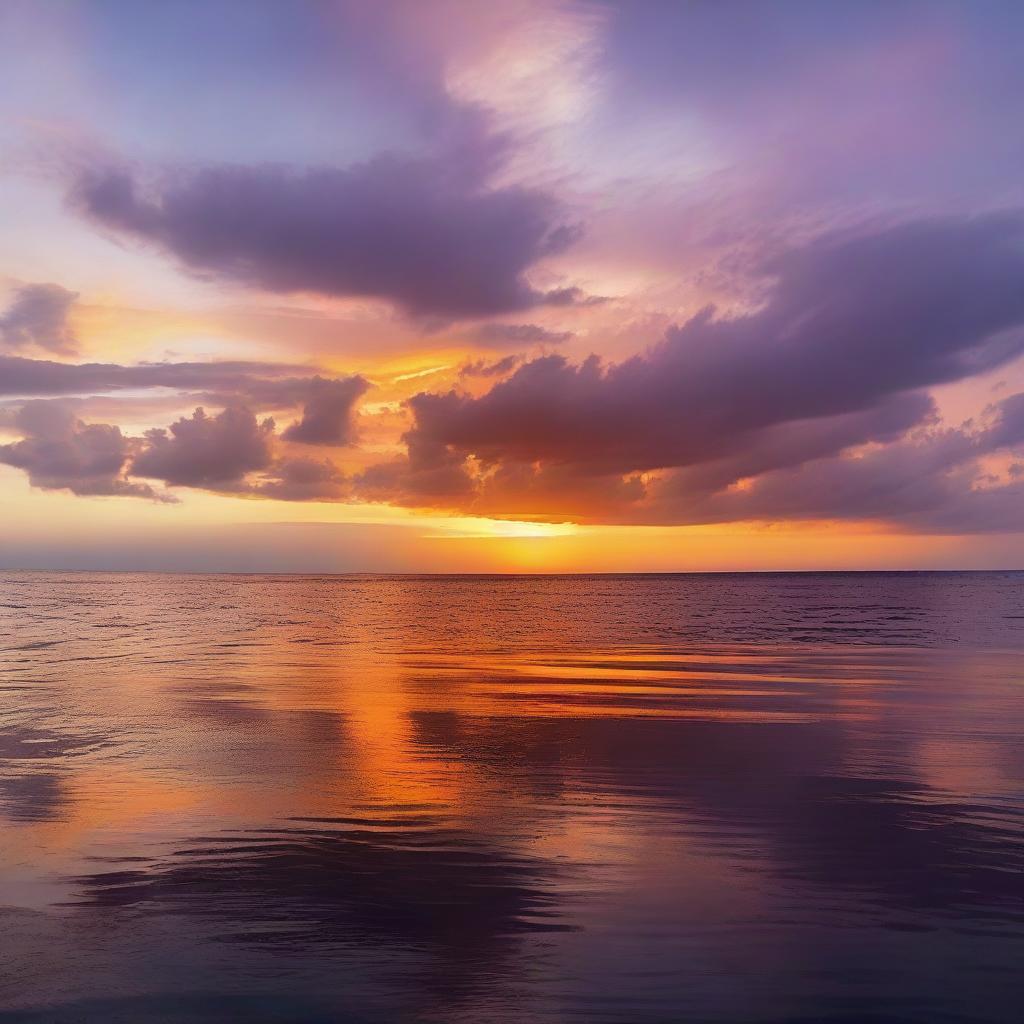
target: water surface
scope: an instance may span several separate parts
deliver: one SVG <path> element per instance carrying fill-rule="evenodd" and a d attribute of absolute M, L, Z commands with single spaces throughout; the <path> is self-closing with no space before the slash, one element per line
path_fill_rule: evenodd
<path fill-rule="evenodd" d="M 888 1022 L 1019 1022 L 1024 987 L 1024 573 L 536 577 L 325 577 L 0 573 L 0 1021 Z"/>

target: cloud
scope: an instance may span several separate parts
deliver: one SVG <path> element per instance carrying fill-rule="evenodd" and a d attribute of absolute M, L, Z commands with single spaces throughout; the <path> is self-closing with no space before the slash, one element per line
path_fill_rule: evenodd
<path fill-rule="evenodd" d="M 3 447 L 4 461 L 29 471 L 36 486 L 69 487 L 77 492 L 156 496 L 148 485 L 124 480 L 126 463 L 128 475 L 164 480 L 168 484 L 296 500 L 341 500 L 349 491 L 344 475 L 328 461 L 274 457 L 274 421 L 257 421 L 253 410 L 301 408 L 302 414 L 281 436 L 284 441 L 313 445 L 347 445 L 355 442 L 354 409 L 370 383 L 358 376 L 335 379 L 294 375 L 296 366 L 245 362 L 140 364 L 70 364 L 0 356 L 0 394 L 9 391 L 19 398 L 34 392 L 76 394 L 130 390 L 136 393 L 129 402 L 136 416 L 164 407 L 167 397 L 148 395 L 154 388 L 178 393 L 174 404 L 197 397 L 224 410 L 211 417 L 201 408 L 165 428 L 148 431 L 143 438 L 125 438 L 116 426 L 80 423 L 72 410 L 86 405 L 102 407 L 104 399 L 34 399 L 0 409 L 0 426 L 26 434 L 21 441 Z M 67 469 L 70 445 L 81 455 L 86 444 L 96 448 L 105 437 L 108 455 L 102 472 Z M 247 478 L 252 473 L 265 474 L 254 482 Z"/>
<path fill-rule="evenodd" d="M 730 456 L 693 465 L 674 471 L 673 488 L 680 493 L 693 496 L 712 493 L 765 472 L 795 466 L 851 448 L 868 444 L 888 444 L 898 440 L 911 428 L 938 420 L 934 400 L 923 391 L 891 396 L 869 409 L 825 418 L 780 423 L 759 432 L 749 444 Z"/>
<path fill-rule="evenodd" d="M 329 380 L 316 376 L 309 382 L 301 419 L 286 429 L 283 434 L 284 439 L 311 445 L 349 445 L 355 441 L 354 409 L 356 402 L 369 388 L 369 382 L 358 376 L 337 380 Z"/>
<path fill-rule="evenodd" d="M 228 407 L 216 416 L 210 416 L 198 407 L 190 418 L 180 418 L 166 429 L 160 428 L 146 432 L 146 446 L 131 463 L 131 475 L 164 480 L 168 484 L 224 490 L 243 490 L 246 474 L 265 469 L 272 463 L 273 420 L 267 418 L 260 423 L 249 409 L 242 407 Z"/>
<path fill-rule="evenodd" d="M 883 468 L 889 450 L 894 477 L 910 472 L 897 463 L 912 454 L 927 476 L 928 450 L 900 448 L 899 440 L 912 428 L 935 422 L 935 409 L 925 387 L 970 377 L 1024 352 L 1024 223 L 1017 213 L 966 220 L 927 220 L 869 233 L 834 235 L 778 257 L 767 268 L 775 282 L 761 308 L 726 320 L 705 309 L 643 354 L 607 367 L 596 356 L 576 365 L 557 354 L 531 360 L 479 397 L 456 391 L 418 394 L 408 402 L 415 423 L 408 433 L 410 486 L 397 462 L 388 466 L 395 501 L 416 503 L 424 492 L 422 474 L 442 467 L 452 486 L 446 503 L 476 512 L 622 521 L 692 522 L 777 515 L 798 518 L 821 515 L 840 505 L 809 500 L 815 487 L 835 496 L 841 489 L 828 474 L 803 489 L 796 466 L 832 464 L 850 487 L 872 488 L 867 467 Z M 890 502 L 846 502 L 873 518 L 903 512 L 892 492 Z M 877 457 L 851 467 L 841 453 L 868 443 L 885 446 Z M 721 496 L 721 492 L 765 474 L 765 491 L 755 487 Z M 1002 411 L 1001 431 L 1016 429 L 1017 408 L 1011 404 Z M 383 501 L 386 479 L 378 472 L 374 495 Z M 767 488 L 793 488 L 789 503 Z M 971 459 L 977 441 L 964 447 Z"/>
<path fill-rule="evenodd" d="M 745 521 L 878 521 L 922 533 L 960 534 L 1024 531 L 1024 481 L 1019 463 L 1010 462 L 1002 473 L 992 473 L 986 457 L 1024 451 L 1024 394 L 1017 394 L 991 409 L 988 426 L 941 427 L 927 395 L 900 396 L 881 409 L 818 421 L 789 424 L 765 433 L 751 450 L 723 459 L 650 476 L 592 475 L 571 466 L 504 463 L 478 480 L 470 505 L 474 512 L 638 525 L 691 525 Z M 921 413 L 922 425 L 907 430 Z"/>
<path fill-rule="evenodd" d="M 584 465 L 552 463 L 500 462 L 494 469 L 481 475 L 473 499 L 473 509 L 483 514 L 572 519 L 580 521 L 665 523 L 690 521 L 699 498 L 727 488 L 738 481 L 777 468 L 796 465 L 867 443 L 888 443 L 900 438 L 910 428 L 934 417 L 934 403 L 925 393 L 895 396 L 877 408 L 824 419 L 781 424 L 758 433 L 749 445 L 731 456 L 648 477 L 640 473 L 596 473 Z"/>
<path fill-rule="evenodd" d="M 26 397 L 108 393 L 125 389 L 162 388 L 217 391 L 235 395 L 241 388 L 266 395 L 273 386 L 275 395 L 296 396 L 292 405 L 301 401 L 302 389 L 311 378 L 295 378 L 294 374 L 303 372 L 304 368 L 282 364 L 242 361 L 145 363 L 134 365 L 99 363 L 74 364 L 0 355 L 0 397 Z"/>
<path fill-rule="evenodd" d="M 605 368 L 595 356 L 577 365 L 556 354 L 531 360 L 479 398 L 457 393 L 417 395 L 409 402 L 416 421 L 411 437 L 490 461 L 554 462 L 586 467 L 596 473 L 640 471 L 710 461 L 747 447 L 760 432 L 790 421 L 825 418 L 872 408 L 894 394 L 967 377 L 1004 362 L 1024 350 L 1024 235 L 1020 215 L 1007 215 L 967 221 L 929 221 L 897 227 L 876 234 L 827 238 L 777 259 L 769 269 L 776 277 L 775 288 L 761 310 L 726 320 L 705 309 L 646 353 Z"/>
<path fill-rule="evenodd" d="M 466 363 L 459 370 L 459 377 L 493 377 L 504 376 L 514 370 L 523 360 L 522 355 L 514 354 L 495 361 L 477 360 Z"/>
<path fill-rule="evenodd" d="M 474 494 L 474 481 L 464 465 L 465 459 L 445 446 L 407 435 L 407 455 L 369 467 L 353 479 L 354 492 L 361 500 L 399 503 L 412 506 L 439 506 L 444 507 L 471 502 Z"/>
<path fill-rule="evenodd" d="M 338 501 L 346 499 L 350 492 L 349 482 L 341 470 L 327 459 L 318 460 L 293 457 L 276 463 L 260 484 L 254 488 L 254 492 L 269 498 L 291 501 Z"/>
<path fill-rule="evenodd" d="M 159 494 L 146 484 L 125 479 L 125 466 L 135 449 L 134 441 L 123 436 L 117 426 L 83 423 L 64 403 L 35 400 L 24 404 L 12 417 L 12 425 L 24 434 L 22 440 L 0 446 L 0 461 L 26 471 L 33 486 L 45 489 L 66 489 L 83 496 L 102 495 L 143 497 L 164 501 L 175 501 L 171 496 Z"/>
<path fill-rule="evenodd" d="M 72 364 L 0 355 L 0 397 L 19 398 L 39 396 L 115 394 L 120 391 L 172 390 L 192 395 L 209 405 L 223 406 L 243 404 L 252 409 L 285 409 L 303 406 L 303 416 L 285 432 L 289 439 L 314 444 L 349 444 L 354 438 L 353 414 L 355 403 L 370 385 L 363 377 L 331 378 L 295 375 L 309 369 L 286 364 L 238 361 L 145 363 L 134 365 L 104 364 Z M 144 405 L 145 397 L 134 400 Z"/>
<path fill-rule="evenodd" d="M 493 347 L 520 346 L 534 344 L 560 344 L 572 338 L 573 332 L 554 332 L 532 323 L 519 324 L 489 323 L 480 326 L 472 332 L 471 337 L 474 342 Z"/>
<path fill-rule="evenodd" d="M 1012 472 L 995 477 L 985 469 L 984 456 L 1024 446 L 1024 393 L 1009 397 L 992 410 L 993 421 L 988 427 L 934 428 L 917 431 L 902 440 L 860 453 L 811 459 L 763 474 L 743 487 L 718 486 L 701 490 L 686 476 L 669 477 L 654 493 L 645 517 L 676 522 L 715 522 L 745 520 L 883 520 L 904 525 L 919 532 L 960 533 L 1024 530 L 1024 485 Z"/>
<path fill-rule="evenodd" d="M 385 155 L 347 168 L 318 167 L 302 170 L 270 165 L 229 165 L 165 172 L 158 181 L 142 182 L 126 169 L 95 167 L 81 174 L 72 188 L 73 206 L 111 231 L 157 245 L 192 270 L 276 292 L 308 292 L 331 296 L 358 296 L 385 299 L 416 316 L 435 318 L 477 317 L 528 309 L 547 302 L 560 304 L 577 300 L 566 288 L 548 294 L 534 289 L 524 276 L 535 263 L 570 246 L 578 230 L 564 221 L 558 202 L 545 192 L 514 186 L 490 188 L 485 181 L 503 154 L 505 143 L 476 130 L 441 156 L 416 158 Z"/>
<path fill-rule="evenodd" d="M 607 129 L 651 128 L 670 116 L 696 128 L 675 137 L 699 153 L 702 145 L 735 173 L 733 185 L 759 192 L 763 223 L 786 209 L 902 202 L 950 204 L 1016 189 L 1022 147 L 1012 128 L 1024 77 L 1012 43 L 1024 26 L 1019 4 L 1005 3 L 982 9 L 970 4 L 826 4 L 793 0 L 767 15 L 754 3 L 733 11 L 717 4 L 614 3 L 602 65 L 608 92 Z M 664 155 L 650 165 L 663 174 Z"/>
<path fill-rule="evenodd" d="M 143 497 L 174 503 L 177 499 L 129 476 L 157 479 L 174 486 L 184 486 L 291 501 L 340 501 L 349 498 L 351 487 L 343 471 L 329 460 L 287 456 L 275 458 L 275 435 L 273 419 L 258 421 L 249 408 L 231 405 L 213 417 L 200 408 L 164 428 L 147 431 L 144 437 L 125 437 L 116 425 L 82 422 L 74 413 L 76 403 L 66 400 L 29 400 L 19 408 L 0 409 L 0 427 L 22 433 L 22 439 L 0 447 L 0 461 L 27 471 L 33 486 L 50 489 L 68 489 L 77 494 Z"/>
<path fill-rule="evenodd" d="M 32 346 L 59 354 L 72 354 L 77 346 L 77 340 L 68 322 L 68 314 L 78 295 L 56 284 L 40 283 L 21 286 L 16 292 L 12 302 L 0 317 L 0 347 L 17 350 Z"/>
<path fill-rule="evenodd" d="M 598 475 L 567 465 L 509 462 L 499 464 L 478 478 L 472 500 L 472 510 L 477 514 L 535 520 L 615 523 L 629 517 L 635 509 L 647 509 L 648 485 L 641 474 L 616 474 Z"/>
<path fill-rule="evenodd" d="M 1015 447 L 1021 445 L 1024 440 L 1024 393 L 1019 393 L 1008 397 L 994 406 L 996 422 L 987 429 L 984 436 L 990 448 Z"/>
<path fill-rule="evenodd" d="M 260 363 L 70 364 L 0 356 L 0 390 L 76 393 L 163 388 L 207 396 L 217 415 L 197 412 L 140 438 L 124 438 L 116 426 L 81 423 L 64 403 L 28 403 L 7 417 L 24 438 L 3 448 L 3 461 L 25 469 L 38 486 L 67 487 L 79 493 L 155 494 L 135 477 L 209 490 L 298 501 L 376 501 L 501 516 L 615 523 L 675 523 L 834 518 L 884 520 L 934 532 L 1022 528 L 1018 493 L 1024 485 L 1010 458 L 1024 436 L 1024 398 L 1012 395 L 990 410 L 982 426 L 942 427 L 928 387 L 975 376 L 1024 352 L 1024 219 L 1014 212 L 969 219 L 933 219 L 856 233 L 833 234 L 775 257 L 762 268 L 768 285 L 761 306 L 728 318 L 704 309 L 639 355 L 610 366 L 594 356 L 576 364 L 558 353 L 523 361 L 520 355 L 464 364 L 459 377 L 482 379 L 484 394 L 420 392 L 407 402 L 412 425 L 403 438 L 405 452 L 355 470 L 301 454 L 300 446 L 353 444 L 355 407 L 369 385 L 363 377 L 308 376 L 297 367 Z M 282 434 L 260 412 L 302 408 Z"/>

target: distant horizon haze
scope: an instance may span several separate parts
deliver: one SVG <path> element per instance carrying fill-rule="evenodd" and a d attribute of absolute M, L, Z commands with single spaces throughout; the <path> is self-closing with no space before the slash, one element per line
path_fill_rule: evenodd
<path fill-rule="evenodd" d="M 854 534 L 841 545 L 833 535 L 779 530 L 675 539 L 671 555 L 663 533 L 632 530 L 608 537 L 602 530 L 565 536 L 533 537 L 476 536 L 401 525 L 310 523 L 274 524 L 249 523 L 169 530 L 157 533 L 122 528 L 113 539 L 104 530 L 42 538 L 0 537 L 0 569 L 55 571 L 235 572 L 316 574 L 373 573 L 396 574 L 553 574 L 694 572 L 1015 571 L 1024 568 L 1024 543 L 1019 535 L 977 538 L 972 550 L 966 552 L 960 538 L 948 538 L 942 551 L 935 538 Z"/>

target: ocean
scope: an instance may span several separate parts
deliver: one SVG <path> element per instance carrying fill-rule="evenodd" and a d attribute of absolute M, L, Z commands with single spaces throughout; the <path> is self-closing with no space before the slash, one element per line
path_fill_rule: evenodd
<path fill-rule="evenodd" d="M 600 576 L 229 576 L 0 572 L 0 1021 L 63 1022 L 740 1022 L 1015 1022 L 1024 1009 L 1024 573 L 865 573 Z"/>

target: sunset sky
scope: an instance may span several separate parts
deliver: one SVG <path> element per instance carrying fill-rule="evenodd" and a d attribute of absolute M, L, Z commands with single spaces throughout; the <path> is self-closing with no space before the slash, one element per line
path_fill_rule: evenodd
<path fill-rule="evenodd" d="M 1024 567 L 1024 4 L 821 0 L 766 2 L 455 0 L 175 0 L 4 0 L 0 23 L 0 567 L 313 571 L 600 571 L 716 569 Z"/>

